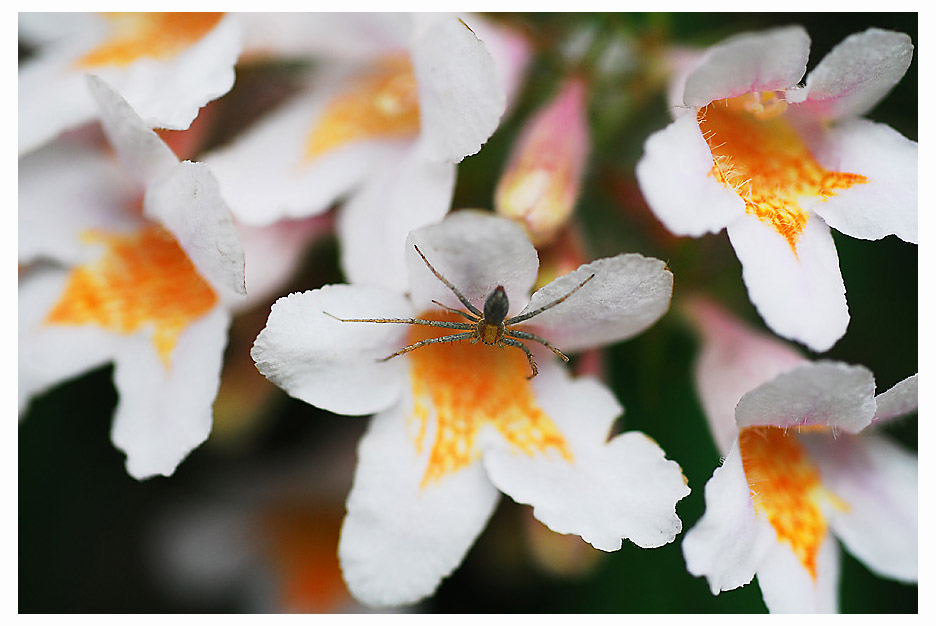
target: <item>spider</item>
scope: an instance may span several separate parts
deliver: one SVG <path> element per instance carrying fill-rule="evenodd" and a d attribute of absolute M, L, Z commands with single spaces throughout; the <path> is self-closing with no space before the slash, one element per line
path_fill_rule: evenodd
<path fill-rule="evenodd" d="M 595 277 L 595 273 L 589 276 L 565 295 L 535 310 L 506 319 L 509 302 L 504 286 L 497 286 L 485 299 L 482 312 L 477 309 L 458 289 L 438 272 L 418 248 L 414 246 L 416 251 L 436 278 L 449 288 L 470 313 L 449 307 L 433 299 L 433 303 L 448 311 L 466 318 L 471 323 L 435 321 L 411 318 L 395 319 L 380 318 L 372 319 L 343 319 L 323 311 L 326 315 L 343 322 L 395 323 L 430 326 L 467 331 L 419 341 L 377 361 L 385 361 L 429 344 L 468 340 L 473 344 L 479 341 L 487 345 L 508 346 L 520 349 L 526 354 L 532 373 L 526 378 L 531 379 L 537 375 L 538 371 L 532 352 L 520 340 L 531 340 L 543 344 L 565 362 L 569 361 L 568 357 L 545 339 L 534 334 L 513 329 L 509 327 L 527 320 L 561 303 Z"/>

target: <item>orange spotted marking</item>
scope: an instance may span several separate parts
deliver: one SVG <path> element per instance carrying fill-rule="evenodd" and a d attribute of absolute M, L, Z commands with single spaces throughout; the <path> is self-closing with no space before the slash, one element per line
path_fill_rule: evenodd
<path fill-rule="evenodd" d="M 410 353 L 414 409 L 411 419 L 416 425 L 414 436 L 417 453 L 421 453 L 429 418 L 434 407 L 437 420 L 437 430 L 431 446 L 427 466 L 421 486 L 425 487 L 469 465 L 481 456 L 476 443 L 476 436 L 484 425 L 491 425 L 501 433 L 514 449 L 531 456 L 538 454 L 557 454 L 568 462 L 573 460 L 566 440 L 552 421 L 537 404 L 528 376 L 529 364 L 522 351 L 517 348 L 472 344 L 468 340 L 424 346 Z M 407 338 L 409 343 L 460 331 L 413 325 Z M 422 319 L 442 321 L 464 321 L 448 312 L 431 311 L 421 315 Z"/>
<path fill-rule="evenodd" d="M 142 58 L 166 59 L 171 58 L 201 39 L 214 28 L 223 17 L 223 13 L 111 13 L 103 15 L 111 22 L 112 32 L 108 39 L 79 59 L 77 65 L 84 68 L 107 66 L 126 66 Z"/>
<path fill-rule="evenodd" d="M 867 178 L 858 174 L 828 171 L 817 162 L 800 136 L 783 114 L 787 103 L 772 93 L 752 93 L 730 99 L 714 101 L 698 112 L 697 119 L 703 135 L 711 150 L 714 162 L 711 176 L 734 191 L 745 201 L 746 211 L 772 227 L 786 239 L 795 254 L 798 239 L 808 221 L 808 214 L 799 204 L 800 196 L 817 197 L 825 200 L 842 190 L 867 182 Z"/>
<path fill-rule="evenodd" d="M 376 138 L 404 138 L 417 135 L 420 126 L 417 83 L 410 61 L 403 57 L 392 57 L 385 60 L 371 72 L 357 80 L 355 84 L 337 96 L 327 106 L 308 136 L 305 154 L 306 160 L 313 160 L 324 153 L 353 141 Z"/>
<path fill-rule="evenodd" d="M 170 355 L 182 331 L 193 321 L 211 310 L 218 300 L 217 295 L 197 272 L 189 258 L 169 232 L 156 225 L 150 225 L 133 234 L 113 234 L 90 230 L 84 236 L 89 243 L 102 244 L 106 250 L 97 261 L 73 268 L 62 297 L 45 319 L 46 324 L 71 325 L 95 324 L 113 332 L 130 334 L 147 325 L 154 327 L 153 342 L 162 361 L 168 369 Z"/>

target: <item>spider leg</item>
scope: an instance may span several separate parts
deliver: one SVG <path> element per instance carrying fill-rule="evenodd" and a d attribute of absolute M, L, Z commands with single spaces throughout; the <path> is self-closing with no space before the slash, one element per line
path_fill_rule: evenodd
<path fill-rule="evenodd" d="M 384 318 L 362 319 L 343 319 L 324 311 L 322 312 L 326 315 L 342 322 L 360 322 L 383 323 L 398 323 L 418 325 L 425 325 L 437 327 L 461 330 L 472 330 L 476 325 L 458 322 L 448 322 L 427 320 L 412 318 Z"/>
<path fill-rule="evenodd" d="M 431 264 L 415 244 L 414 248 L 430 270 L 435 276 L 439 280 L 451 290 L 468 310 L 479 318 L 483 317 L 482 313 L 474 306 L 468 300 L 457 288 L 440 274 Z"/>
<path fill-rule="evenodd" d="M 543 338 L 535 334 L 508 329 L 505 330 L 505 334 L 511 337 L 536 341 L 542 344 L 548 348 L 560 358 L 567 363 L 570 359 L 557 348 Z"/>
<path fill-rule="evenodd" d="M 531 375 L 527 377 L 528 380 L 533 378 L 539 373 L 533 356 L 530 350 L 522 343 L 513 339 L 502 337 L 500 341 L 502 344 L 519 348 L 524 351 L 528 359 L 532 371 Z"/>
<path fill-rule="evenodd" d="M 527 320 L 559 304 L 568 298 L 592 279 L 596 276 L 592 273 L 591 275 L 563 296 L 533 311 L 507 319 L 504 323 L 508 325 L 515 324 Z"/>
<path fill-rule="evenodd" d="M 444 309 L 450 312 L 458 314 L 475 323 L 481 320 L 470 314 L 460 310 L 449 307 L 435 300 L 431 300 L 431 302 Z"/>
<path fill-rule="evenodd" d="M 468 339 L 473 336 L 473 333 L 459 333 L 451 335 L 426 339 L 410 345 L 386 357 L 377 359 L 382 362 L 411 351 L 423 346 L 435 343 L 455 342 L 461 340 Z"/>

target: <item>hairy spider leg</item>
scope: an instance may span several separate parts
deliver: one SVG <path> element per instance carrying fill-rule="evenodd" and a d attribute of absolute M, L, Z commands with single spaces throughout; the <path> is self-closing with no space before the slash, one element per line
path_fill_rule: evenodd
<path fill-rule="evenodd" d="M 504 345 L 515 347 L 523 350 L 527 357 L 530 365 L 532 373 L 526 378 L 529 380 L 538 375 L 538 369 L 531 351 L 521 342 L 503 336 L 500 341 Z"/>
<path fill-rule="evenodd" d="M 464 311 L 450 307 L 439 302 L 435 300 L 431 300 L 431 302 L 444 309 L 450 312 L 461 315 L 472 322 L 476 324 L 480 321 L 480 319 Z"/>
<path fill-rule="evenodd" d="M 449 288 L 469 311 L 479 318 L 483 318 L 483 314 L 451 283 L 437 271 L 419 249 L 418 247 L 414 245 L 416 251 L 436 278 Z"/>
<path fill-rule="evenodd" d="M 425 339 L 410 345 L 386 357 L 378 359 L 378 361 L 386 361 L 392 358 L 406 353 L 426 345 L 437 343 L 453 342 L 471 338 L 475 332 L 465 332 L 433 338 Z"/>
<path fill-rule="evenodd" d="M 591 275 L 563 296 L 533 311 L 510 318 L 505 321 L 505 325 L 512 325 L 529 319 L 563 302 L 592 279 L 596 276 L 592 273 Z"/>
<path fill-rule="evenodd" d="M 505 329 L 505 334 L 510 337 L 514 337 L 520 339 L 525 339 L 539 342 L 548 348 L 565 362 L 569 362 L 569 358 L 557 348 L 549 342 L 543 338 L 531 333 L 509 329 Z"/>
<path fill-rule="evenodd" d="M 463 330 L 473 330 L 477 325 L 458 322 L 449 322 L 426 320 L 414 318 L 384 318 L 362 319 L 348 319 L 340 318 L 325 311 L 322 312 L 326 315 L 342 322 L 360 322 L 383 323 L 397 323 L 423 325 L 445 328 Z"/>

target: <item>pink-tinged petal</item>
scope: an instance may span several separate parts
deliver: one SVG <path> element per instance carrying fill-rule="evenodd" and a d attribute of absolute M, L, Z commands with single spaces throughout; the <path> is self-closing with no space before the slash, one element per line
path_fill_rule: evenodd
<path fill-rule="evenodd" d="M 668 109 L 673 119 L 681 117 L 688 113 L 696 113 L 695 108 L 686 105 L 683 100 L 687 79 L 705 55 L 705 51 L 694 48 L 685 48 L 674 46 L 669 46 L 663 55 L 664 69 L 669 76 L 666 92 Z"/>
<path fill-rule="evenodd" d="M 676 503 L 690 492 L 678 464 L 665 458 L 664 451 L 641 432 L 628 432 L 607 440 L 612 422 L 623 411 L 614 396 L 594 378 L 571 379 L 562 367 L 544 364 L 533 384 L 538 404 L 558 430 L 565 456 L 552 448 L 523 450 L 501 435 L 490 432 L 483 452 L 483 463 L 494 485 L 518 502 L 532 505 L 534 516 L 555 532 L 578 535 L 598 549 L 612 551 L 620 549 L 624 537 L 645 548 L 661 546 L 672 541 L 683 527 L 675 511 Z"/>
<path fill-rule="evenodd" d="M 705 576 L 714 595 L 745 585 L 752 580 L 765 556 L 777 543 L 776 533 L 765 516 L 756 515 L 744 471 L 738 445 L 735 440 L 721 467 L 717 468 L 705 486 L 705 512 L 696 525 L 687 532 L 682 542 L 682 549 L 688 571 L 695 576 Z"/>
<path fill-rule="evenodd" d="M 514 314 L 522 308 L 536 279 L 538 263 L 537 253 L 520 227 L 514 222 L 479 211 L 463 210 L 452 213 L 442 222 L 411 232 L 406 241 L 406 261 L 409 278 L 410 298 L 417 311 L 436 307 L 431 303 L 433 299 L 452 307 L 465 309 L 449 289 L 435 277 L 414 249 L 416 245 L 436 270 L 453 285 L 478 309 L 482 311 L 485 299 L 498 286 L 504 286 L 510 302 L 510 315 Z"/>
<path fill-rule="evenodd" d="M 341 244 L 341 264 L 346 277 L 352 283 L 377 285 L 402 293 L 408 290 L 408 278 L 405 265 L 405 242 L 409 232 L 441 220 L 449 210 L 455 183 L 455 164 L 430 160 L 414 147 L 368 180 L 342 207 L 337 224 L 338 237 Z"/>
<path fill-rule="evenodd" d="M 828 227 L 822 220 L 813 217 L 807 221 L 795 244 L 795 252 L 786 238 L 771 226 L 749 214 L 728 225 L 728 235 L 742 266 L 742 274 L 750 299 L 768 326 L 780 336 L 798 341 L 819 352 L 828 350 L 844 334 L 849 321 L 848 309 L 836 249 Z"/>
<path fill-rule="evenodd" d="M 95 255 L 99 252 L 81 241 L 81 234 L 92 229 L 123 231 L 139 228 L 140 220 L 137 211 L 141 190 L 106 152 L 77 143 L 55 142 L 21 158 L 18 164 L 18 261 L 25 264 L 43 257 L 69 265 L 90 261 L 89 253 Z"/>
<path fill-rule="evenodd" d="M 683 115 L 664 129 L 650 136 L 644 146 L 644 153 L 636 167 L 636 175 L 641 191 L 654 213 L 670 231 L 677 235 L 699 236 L 706 233 L 719 231 L 745 213 L 745 203 L 737 194 L 711 176 L 714 163 L 711 151 L 700 130 L 694 115 Z"/>
<path fill-rule="evenodd" d="M 836 501 L 825 510 L 831 528 L 850 552 L 877 574 L 907 582 L 916 582 L 918 574 L 918 457 L 882 436 L 872 433 L 834 438 L 817 433 L 804 433 L 800 438 L 821 471 L 823 486 L 836 496 Z"/>
<path fill-rule="evenodd" d="M 790 26 L 754 33 L 746 33 L 732 37 L 710 48 L 704 58 L 687 79 L 683 102 L 690 106 L 700 108 L 717 99 L 730 98 L 751 92 L 784 90 L 795 86 L 805 74 L 809 52 L 810 38 L 801 26 Z"/>
<path fill-rule="evenodd" d="M 458 566 L 493 512 L 500 496 L 477 461 L 428 484 L 422 484 L 432 446 L 435 428 L 434 418 L 424 433 L 413 428 L 411 395 L 406 400 L 373 417 L 358 449 L 358 464 L 347 503 L 347 514 L 341 532 L 338 549 L 343 575 L 350 591 L 360 602 L 373 607 L 382 608 L 414 603 L 432 594 L 440 582 Z"/>
<path fill-rule="evenodd" d="M 518 330 L 529 329 L 548 338 L 562 350 L 576 351 L 605 345 L 629 338 L 645 330 L 659 319 L 669 308 L 673 286 L 673 276 L 663 261 L 632 253 L 597 260 L 582 266 L 570 273 L 556 279 L 534 293 L 529 303 L 521 314 L 538 309 L 567 295 L 590 276 L 595 276 L 561 303 L 517 326 Z"/>
<path fill-rule="evenodd" d="M 694 297 L 684 307 L 702 339 L 702 347 L 694 367 L 696 389 L 718 448 L 724 455 L 739 432 L 735 420 L 735 407 L 744 394 L 782 373 L 790 371 L 806 361 L 794 348 L 770 335 L 757 331 L 704 297 Z"/>
<path fill-rule="evenodd" d="M 888 126 L 860 119 L 846 121 L 823 132 L 819 141 L 814 142 L 812 147 L 818 161 L 831 170 L 859 174 L 867 178 L 867 182 L 849 187 L 824 200 L 815 197 L 802 199 L 802 206 L 818 214 L 832 227 L 852 237 L 875 240 L 893 234 L 905 241 L 918 243 L 918 144 L 910 141 Z"/>
<path fill-rule="evenodd" d="M 169 366 L 153 347 L 151 338 L 144 332 L 125 338 L 115 358 L 114 382 L 119 394 L 111 435 L 114 445 L 126 453 L 126 469 L 131 476 L 141 480 L 158 474 L 169 476 L 191 451 L 208 438 L 212 423 L 212 408 L 220 382 L 221 366 L 231 315 L 220 306 L 204 316 L 193 322 L 183 331 L 170 355 Z"/>
<path fill-rule="evenodd" d="M 513 29 L 488 20 L 479 15 L 465 14 L 460 17 L 485 45 L 495 62 L 502 89 L 505 93 L 508 110 L 516 103 L 532 56 L 532 45 L 523 34 Z"/>
<path fill-rule="evenodd" d="M 244 253 L 229 209 L 221 197 L 216 179 L 205 164 L 186 161 L 176 165 L 166 176 L 148 187 L 144 201 L 144 215 L 162 223 L 176 238 L 202 276 L 208 280 L 218 291 L 232 296 L 246 295 Z"/>
<path fill-rule="evenodd" d="M 777 543 L 763 558 L 757 572 L 758 582 L 768 609 L 772 613 L 838 613 L 838 593 L 840 566 L 840 549 L 832 534 L 828 533 L 818 550 L 815 579 L 803 566 L 787 543 Z"/>
<path fill-rule="evenodd" d="M 874 391 L 875 386 L 873 374 L 866 367 L 830 361 L 819 361 L 805 363 L 748 392 L 739 400 L 735 412 L 738 428 L 750 426 L 774 426 L 793 429 L 806 426 L 822 426 L 838 431 L 857 433 L 869 425 L 875 412 Z"/>
<path fill-rule="evenodd" d="M 851 35 L 838 44 L 810 73 L 806 81 L 807 98 L 801 106 L 812 115 L 831 120 L 863 115 L 872 109 L 902 78 L 911 62 L 913 54 L 913 47 L 910 37 L 903 33 L 872 28 Z"/>
<path fill-rule="evenodd" d="M 407 325 L 393 324 L 342 322 L 325 313 L 341 318 L 407 318 L 414 314 L 403 296 L 374 287 L 339 285 L 329 285 L 322 288 L 280 298 L 272 307 L 267 324 L 257 337 L 251 353 L 259 371 L 293 397 L 330 411 L 351 415 L 363 415 L 386 409 L 399 400 L 405 384 L 405 361 L 401 359 L 378 362 L 400 348 L 407 330 Z"/>
<path fill-rule="evenodd" d="M 484 44 L 466 24 L 454 16 L 447 16 L 441 19 L 418 19 L 426 25 L 417 24 L 411 50 L 412 62 L 418 85 L 421 131 L 421 138 L 434 158 L 458 163 L 465 157 L 477 153 L 495 130 L 506 107 L 506 97 L 493 59 Z"/>
<path fill-rule="evenodd" d="M 891 388 L 879 395 L 875 399 L 877 409 L 873 420 L 873 424 L 882 424 L 894 419 L 914 413 L 918 410 L 918 374 L 913 375 L 896 384 Z"/>

